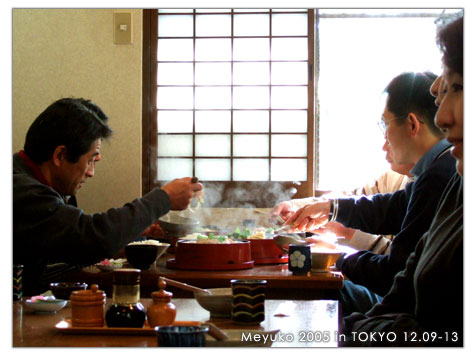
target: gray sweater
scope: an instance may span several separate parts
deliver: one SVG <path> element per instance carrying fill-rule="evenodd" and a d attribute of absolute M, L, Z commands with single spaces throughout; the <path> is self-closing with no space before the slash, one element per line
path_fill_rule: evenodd
<path fill-rule="evenodd" d="M 45 286 L 41 284 L 41 278 L 47 264 L 62 262 L 70 264 L 94 264 L 105 258 L 110 258 L 131 241 L 138 239 L 143 231 L 158 218 L 170 210 L 170 200 L 165 191 L 157 188 L 120 208 L 113 208 L 103 213 L 87 214 L 77 207 L 66 204 L 62 196 L 52 188 L 39 182 L 20 156 L 16 153 L 13 157 L 13 264 L 24 264 L 23 277 L 24 294 L 29 295 L 44 292 Z"/>

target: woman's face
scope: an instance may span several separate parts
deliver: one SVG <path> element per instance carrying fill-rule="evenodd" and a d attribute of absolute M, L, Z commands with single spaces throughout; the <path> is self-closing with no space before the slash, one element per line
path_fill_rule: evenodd
<path fill-rule="evenodd" d="M 459 174 L 463 176 L 463 76 L 446 68 L 442 75 L 436 79 L 431 88 L 431 93 L 436 97 L 435 104 L 439 107 L 436 116 L 436 124 L 444 133 L 446 138 L 453 146 L 451 153 L 457 160 L 456 168 Z"/>

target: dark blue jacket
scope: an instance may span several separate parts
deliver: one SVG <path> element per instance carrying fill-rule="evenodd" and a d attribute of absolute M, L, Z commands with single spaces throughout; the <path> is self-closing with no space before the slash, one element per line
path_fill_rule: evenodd
<path fill-rule="evenodd" d="M 464 316 L 463 225 L 463 178 L 456 174 L 443 194 L 443 198 L 435 218 L 428 231 L 420 240 L 415 250 L 408 259 L 405 269 L 397 274 L 390 292 L 366 314 L 354 313 L 345 319 L 341 325 L 343 333 L 349 336 L 340 344 L 344 346 L 442 346 L 463 347 Z M 369 335 L 378 333 L 385 335 L 393 334 L 390 342 L 377 340 L 373 341 L 370 337 L 364 341 L 351 338 L 352 334 Z"/>
<path fill-rule="evenodd" d="M 338 215 L 336 220 L 346 226 L 374 234 L 391 234 L 395 235 L 388 255 L 375 254 L 369 251 L 358 251 L 357 253 L 343 256 L 337 261 L 336 266 L 353 282 L 364 286 L 382 296 L 387 294 L 397 273 L 405 268 L 406 261 L 422 236 L 428 229 L 435 215 L 437 206 L 444 190 L 450 179 L 455 173 L 455 160 L 448 150 L 440 156 L 435 158 L 429 166 L 415 181 L 408 184 L 405 189 L 391 194 L 378 194 L 366 197 L 339 199 Z M 446 151 L 446 147 L 440 153 Z"/>

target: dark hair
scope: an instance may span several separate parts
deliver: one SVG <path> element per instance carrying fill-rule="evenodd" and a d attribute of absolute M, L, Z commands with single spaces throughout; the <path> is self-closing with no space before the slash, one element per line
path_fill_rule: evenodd
<path fill-rule="evenodd" d="M 461 17 L 443 27 L 438 31 L 437 38 L 437 44 L 443 54 L 442 63 L 448 68 L 459 74 L 463 75 L 463 17 Z"/>
<path fill-rule="evenodd" d="M 392 79 L 383 92 L 388 94 L 387 103 L 387 109 L 397 116 L 405 116 L 412 112 L 418 114 L 421 120 L 426 123 L 433 134 L 439 137 L 444 135 L 441 131 L 435 124 L 434 120 L 437 109 L 434 99 L 430 92 L 430 88 L 432 84 L 437 77 L 434 73 L 427 71 L 418 73 L 412 72 L 405 72 Z M 401 123 L 406 119 L 401 118 L 396 122 Z"/>
<path fill-rule="evenodd" d="M 107 124 L 108 118 L 104 112 L 95 104 L 89 100 L 72 98 L 64 98 L 58 100 L 49 106 L 38 116 L 30 127 L 26 135 L 24 151 L 35 163 L 40 164 L 50 159 L 54 151 L 59 145 L 66 145 L 66 156 L 69 161 L 73 163 L 77 162 L 81 156 L 89 151 L 94 141 L 101 138 L 106 139 L 111 136 L 113 132 Z"/>

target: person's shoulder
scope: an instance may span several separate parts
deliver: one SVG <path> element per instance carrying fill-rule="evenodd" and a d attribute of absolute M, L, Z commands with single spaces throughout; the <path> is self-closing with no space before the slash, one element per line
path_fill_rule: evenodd
<path fill-rule="evenodd" d="M 420 176 L 415 181 L 411 186 L 413 192 L 418 191 L 423 192 L 429 199 L 433 196 L 441 194 L 441 193 L 452 179 L 456 172 L 456 161 L 449 151 L 446 152 L 437 159 L 435 159 L 428 169 Z"/>
<path fill-rule="evenodd" d="M 434 160 L 433 164 L 445 164 L 454 163 L 456 162 L 456 158 L 451 154 L 451 150 L 449 149 L 448 149 L 441 153 L 441 154 L 438 158 Z"/>
<path fill-rule="evenodd" d="M 448 150 L 441 154 L 438 158 L 434 160 L 427 170 L 421 176 L 432 176 L 445 177 L 449 181 L 450 178 L 453 177 L 456 172 L 456 159 L 452 156 L 450 151 Z"/>
<path fill-rule="evenodd" d="M 32 198 L 33 197 L 49 196 L 54 197 L 54 199 L 62 200 L 61 195 L 52 188 L 47 185 L 41 183 L 29 174 L 25 172 L 14 172 L 13 176 L 12 185 L 13 200 L 16 201 L 19 199 L 28 197 Z"/>

